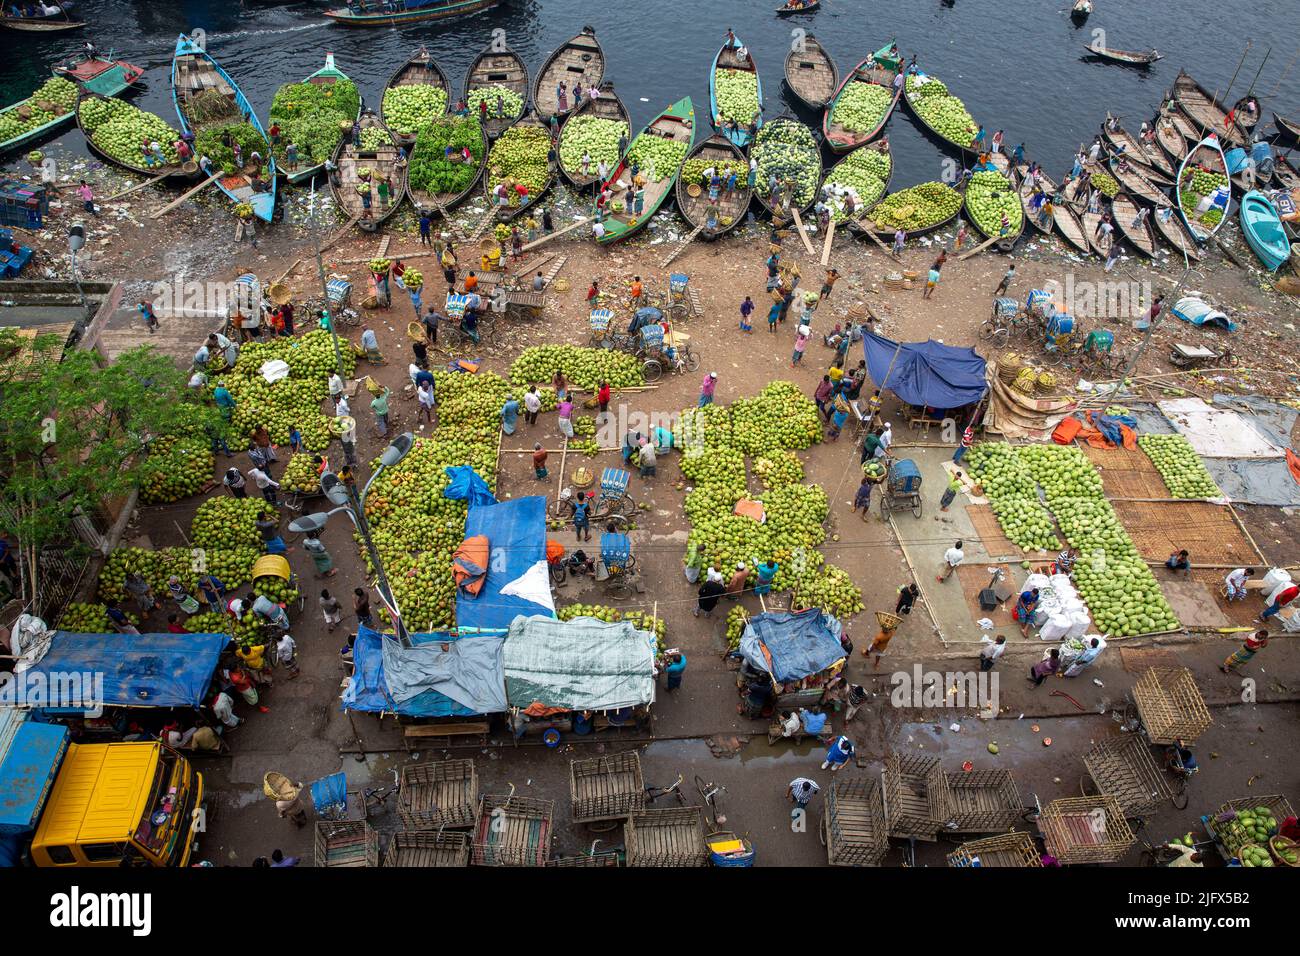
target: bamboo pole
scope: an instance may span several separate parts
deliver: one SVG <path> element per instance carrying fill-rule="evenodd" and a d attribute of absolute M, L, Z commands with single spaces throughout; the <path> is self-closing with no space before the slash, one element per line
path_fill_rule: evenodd
<path fill-rule="evenodd" d="M 557 478 L 556 487 L 555 516 L 558 517 L 560 512 L 560 498 L 564 482 L 565 467 L 567 460 L 568 439 L 566 435 L 561 452 L 562 458 Z"/>
<path fill-rule="evenodd" d="M 544 244 L 560 236 L 575 230 L 594 221 L 595 217 L 587 217 L 575 223 L 560 229 L 522 246 L 520 251 L 525 252 Z"/>
<path fill-rule="evenodd" d="M 1006 237 L 997 235 L 991 237 L 967 252 L 956 257 L 957 261 L 963 261 L 970 258 Z"/>

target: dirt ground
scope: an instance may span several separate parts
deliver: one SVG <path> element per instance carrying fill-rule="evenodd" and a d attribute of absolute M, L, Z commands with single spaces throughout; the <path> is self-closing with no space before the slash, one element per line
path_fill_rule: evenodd
<path fill-rule="evenodd" d="M 767 747 L 759 725 L 737 716 L 735 678 L 724 662 L 723 612 L 708 621 L 690 616 L 695 596 L 680 572 L 687 531 L 674 461 L 647 482 L 634 477 L 631 494 L 650 505 L 633 537 L 645 592 L 622 604 L 650 608 L 666 621 L 668 644 L 682 649 L 690 661 L 683 689 L 655 704 L 654 742 L 616 738 L 567 742 L 560 753 L 495 737 L 491 744 L 405 753 L 394 722 L 341 714 L 338 703 L 344 630 L 326 632 L 314 598 L 319 588 L 301 551 L 290 558 L 310 598 L 294 629 L 302 658 L 302 677 L 269 690 L 266 713 L 240 706 L 248 722 L 230 734 L 234 756 L 199 760 L 213 787 L 214 822 L 203 855 L 219 864 L 243 865 L 277 847 L 310 857 L 310 834 L 278 819 L 261 792 L 262 775 L 273 768 L 307 782 L 343 768 L 356 789 L 385 785 L 405 761 L 474 755 L 486 790 L 518 790 L 556 801 L 557 852 L 579 854 L 595 839 L 622 842 L 567 823 L 568 757 L 642 746 L 647 782 L 666 785 L 681 772 L 690 794 L 695 773 L 728 786 L 732 827 L 757 841 L 763 864 L 813 864 L 826 860 L 815 833 L 792 834 L 781 790 L 798 773 L 830 784 L 816 748 Z M 1015 766 L 1025 800 L 1077 794 L 1081 752 L 1113 726 L 1105 716 L 1133 681 L 1116 650 L 1071 686 L 1068 699 L 1029 686 L 1021 675 L 1042 648 L 1035 640 L 1004 657 L 1003 726 L 949 711 L 936 717 L 887 705 L 888 681 L 855 654 L 849 678 L 869 683 L 879 696 L 850 728 L 868 763 L 847 773 L 876 773 L 886 751 L 918 746 L 942 756 L 949 771 L 968 758 L 978 766 Z M 245 272 L 288 282 L 299 299 L 316 295 L 313 231 L 330 238 L 339 227 L 307 225 L 303 192 L 287 196 L 285 222 L 260 231 L 258 248 L 233 242 L 233 225 L 215 196 L 150 219 L 171 195 L 148 189 L 103 207 L 80 263 L 82 276 L 126 279 L 128 304 L 160 280 L 225 281 Z M 719 372 L 718 402 L 752 395 L 773 379 L 789 379 L 811 393 L 833 355 L 814 338 L 801 368 L 790 368 L 791 322 L 769 335 L 763 320 L 766 225 L 751 223 L 724 241 L 689 245 L 670 270 L 688 273 L 704 309 L 684 326 L 704 360 L 699 374 L 666 377 L 658 388 L 615 399 L 636 411 L 672 413 L 695 403 L 702 372 Z M 1218 751 L 1196 782 L 1198 794 L 1188 811 L 1157 820 L 1162 837 L 1192 827 L 1193 815 L 1250 792 L 1297 793 L 1297 772 L 1275 763 L 1287 743 L 1300 676 L 1290 641 L 1278 640 L 1265 657 L 1258 705 L 1238 707 L 1236 684 L 1215 671 L 1236 637 L 1220 635 L 1170 651 L 1196 672 L 1219 720 L 1203 749 Z M 814 333 L 825 333 L 860 302 L 877 317 L 876 330 L 890 338 L 974 344 L 1007 259 L 987 252 L 963 262 L 950 257 L 935 297 L 884 288 L 883 277 L 900 268 L 873 244 L 840 236 L 830 259 L 844 277 L 814 317 Z M 558 239 L 568 291 L 550 290 L 543 320 L 507 329 L 481 356 L 485 369 L 504 374 L 521 348 L 546 342 L 587 342 L 586 286 L 594 279 L 620 299 L 635 274 L 651 289 L 667 291 L 662 261 L 685 230 L 673 214 L 660 214 L 642 239 L 604 250 L 585 240 Z M 898 585 L 933 573 L 912 569 L 890 524 L 850 513 L 859 457 L 848 437 L 801 452 L 809 480 L 827 489 L 831 504 L 825 559 L 846 569 L 863 591 L 867 611 L 847 623 L 848 635 L 862 648 L 875 631 L 871 610 L 891 608 Z M 1236 268 L 1217 255 L 1187 282 L 1245 325 L 1232 341 L 1244 360 L 1234 379 L 1179 386 L 1252 390 L 1294 399 L 1295 351 L 1284 346 L 1294 332 L 1296 304 L 1265 287 L 1257 270 Z M 928 597 L 938 618 L 968 622 L 939 633 L 919 607 L 891 647 L 890 669 L 975 656 L 979 638 L 957 585 Z M 1048 282 L 1105 282 L 1102 264 L 1065 255 L 1059 243 L 1027 238 L 1016 251 L 1015 297 Z M 367 314 L 390 364 L 360 369 L 400 392 L 407 381 L 409 304 L 397 296 L 392 310 Z M 180 544 L 198 499 L 140 511 L 125 543 Z M 353 233 L 328 246 L 325 271 L 349 274 L 359 289 L 382 237 Z M 526 454 L 506 453 L 500 463 L 499 496 L 556 493 L 557 455 L 549 482 L 538 485 Z M 427 273 L 432 302 L 444 286 L 432 261 L 414 256 L 420 246 L 408 211 L 389 230 L 387 254 Z M 1137 372 L 1168 372 L 1168 344 L 1225 338 L 1169 319 L 1153 338 Z M 341 571 L 329 587 L 343 596 L 364 580 L 361 564 L 345 529 L 332 525 L 323 536 Z M 63 225 L 82 216 L 63 207 L 37 239 L 39 271 L 64 276 Z M 1160 263 L 1123 259 L 1115 272 L 1158 291 L 1172 289 L 1183 269 L 1166 255 Z M 560 442 L 552 415 L 522 428 L 506 448 Z M 908 245 L 902 267 L 924 272 L 951 232 Z M 793 235 L 785 240 L 785 257 L 799 262 L 805 288 L 819 286 L 822 268 Z M 1284 557 L 1294 553 L 1293 523 L 1260 516 Z M 557 600 L 608 603 L 589 582 L 571 582 Z M 752 335 L 738 331 L 738 305 L 746 294 L 760 304 Z M 362 462 L 383 448 L 365 414 L 358 435 Z M 101 197 L 125 187 L 115 172 L 87 167 Z M 393 406 L 398 431 L 415 424 L 414 402 L 409 392 Z M 920 538 L 934 548 L 953 531 L 926 515 Z M 1117 349 L 1131 353 L 1139 336 L 1116 316 Z M 579 218 L 577 203 L 557 197 L 557 227 Z M 943 866 L 941 846 L 918 849 L 918 863 Z M 1044 732 L 1030 737 L 1021 716 L 1041 718 Z M 482 200 L 456 215 L 466 225 L 477 219 Z M 985 745 L 996 738 L 1004 756 L 992 762 Z M 905 430 L 894 406 L 885 406 L 899 433 Z M 179 318 L 168 333 L 191 335 Z M 593 462 L 598 467 L 617 462 L 611 452 Z M 571 455 L 565 470 L 592 461 Z"/>

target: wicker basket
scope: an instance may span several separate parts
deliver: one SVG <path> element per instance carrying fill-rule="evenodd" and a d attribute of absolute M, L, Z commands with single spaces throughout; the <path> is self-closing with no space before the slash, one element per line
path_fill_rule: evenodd
<path fill-rule="evenodd" d="M 1278 865 L 1284 867 L 1300 867 L 1300 862 L 1294 863 L 1288 862 L 1283 854 L 1288 851 L 1294 853 L 1298 850 L 1296 842 L 1281 836 L 1274 836 L 1269 841 L 1268 846 L 1271 854 Z"/>
<path fill-rule="evenodd" d="M 295 800 L 301 791 L 288 777 L 279 772 L 271 771 L 264 774 L 263 791 L 268 798 L 278 801 L 285 800 Z"/>
<path fill-rule="evenodd" d="M 1024 367 L 1024 361 L 1018 353 L 1005 353 L 997 359 L 998 375 L 1003 384 L 1010 385 L 1014 382 Z"/>
<path fill-rule="evenodd" d="M 292 292 L 288 285 L 284 283 L 277 282 L 272 284 L 268 290 L 268 295 L 275 304 L 279 305 L 283 305 L 289 302 L 292 297 Z"/>
<path fill-rule="evenodd" d="M 1136 841 L 1119 805 L 1113 797 L 1103 796 L 1064 798 L 1053 801 L 1042 810 L 1039 822 L 1046 850 L 1062 864 L 1089 863 L 1113 863 L 1123 858 Z"/>
<path fill-rule="evenodd" d="M 880 626 L 885 631 L 895 630 L 904 620 L 901 616 L 888 612 L 876 611 L 875 615 Z"/>
<path fill-rule="evenodd" d="M 955 851 L 947 856 L 948 865 L 952 867 L 1011 868 L 1033 868 L 1042 866 L 1041 857 L 1030 834 L 1023 832 L 1011 832 L 963 844 Z"/>
<path fill-rule="evenodd" d="M 1191 744 L 1212 724 L 1212 718 L 1190 670 L 1186 668 L 1150 668 L 1135 682 L 1133 694 L 1137 710 L 1148 736 L 1153 743 L 1170 745 L 1180 740 Z"/>

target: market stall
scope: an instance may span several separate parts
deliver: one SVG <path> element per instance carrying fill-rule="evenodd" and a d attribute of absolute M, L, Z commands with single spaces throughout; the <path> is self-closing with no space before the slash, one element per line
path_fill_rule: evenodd
<path fill-rule="evenodd" d="M 979 402 L 987 392 L 986 363 L 972 348 L 955 347 L 931 340 L 917 343 L 896 342 L 867 330 L 863 337 L 864 356 L 871 379 L 881 391 L 892 390 L 902 402 L 915 409 L 909 422 L 914 427 L 933 417 L 926 410 L 941 412 L 963 408 Z"/>
<path fill-rule="evenodd" d="M 779 711 L 818 706 L 822 703 L 827 682 L 841 671 L 845 662 L 845 652 L 840 640 L 842 626 L 837 619 L 817 608 L 800 611 L 770 611 L 750 618 L 741 636 L 738 651 L 742 662 L 737 681 L 742 691 L 756 682 L 766 681 L 771 685 L 775 708 Z"/>

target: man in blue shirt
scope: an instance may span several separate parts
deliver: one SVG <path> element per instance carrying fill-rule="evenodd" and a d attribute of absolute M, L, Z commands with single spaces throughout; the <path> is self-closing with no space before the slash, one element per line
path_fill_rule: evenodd
<path fill-rule="evenodd" d="M 589 517 L 590 501 L 584 496 L 580 496 L 575 503 L 573 520 L 578 540 L 590 540 L 590 521 Z"/>
<path fill-rule="evenodd" d="M 664 669 L 666 676 L 666 691 L 676 690 L 681 687 L 682 677 L 687 665 L 686 655 L 679 653 L 674 654 L 669 660 Z"/>

